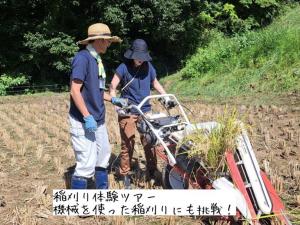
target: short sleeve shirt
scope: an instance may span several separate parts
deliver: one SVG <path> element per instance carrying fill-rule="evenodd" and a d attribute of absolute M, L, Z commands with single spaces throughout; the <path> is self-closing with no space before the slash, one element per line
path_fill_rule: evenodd
<path fill-rule="evenodd" d="M 83 81 L 83 85 L 81 90 L 81 94 L 86 105 L 88 112 L 92 115 L 99 125 L 104 124 L 105 120 L 105 108 L 103 96 L 104 92 L 103 90 L 99 88 L 99 71 L 97 62 L 95 58 L 86 50 L 82 50 L 76 54 L 71 64 L 72 68 L 70 79 L 71 81 L 75 79 Z M 73 117 L 79 121 L 84 122 L 83 116 L 78 109 L 75 104 L 71 97 L 70 111 L 69 112 Z"/>
<path fill-rule="evenodd" d="M 120 64 L 116 70 L 116 74 L 119 76 L 120 80 L 121 88 L 125 87 L 129 82 L 131 82 L 121 93 L 121 97 L 126 98 L 128 98 L 129 102 L 129 104 L 133 104 L 137 105 L 146 97 L 150 95 L 151 85 L 154 80 L 155 80 L 156 76 L 156 72 L 154 68 L 150 62 L 146 62 L 148 63 L 148 71 L 141 73 L 140 71 L 134 70 L 129 67 L 125 64 L 124 63 Z M 144 112 L 147 112 L 151 110 L 151 106 L 149 102 L 147 102 L 142 106 L 141 110 Z M 135 114 L 137 113 L 135 112 L 131 112 Z"/>

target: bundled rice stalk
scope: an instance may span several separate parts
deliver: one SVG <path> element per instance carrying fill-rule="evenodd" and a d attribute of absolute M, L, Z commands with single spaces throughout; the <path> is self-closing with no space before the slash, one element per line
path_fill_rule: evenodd
<path fill-rule="evenodd" d="M 241 122 L 237 119 L 238 114 L 236 109 L 229 111 L 226 106 L 223 116 L 222 114 L 216 119 L 219 125 L 210 131 L 209 133 L 205 130 L 197 129 L 192 133 L 184 138 L 183 143 L 188 143 L 190 148 L 187 153 L 188 153 L 189 157 L 196 157 L 202 160 L 213 177 L 217 177 L 217 173 L 224 172 L 226 168 L 225 157 L 225 151 L 230 150 L 235 152 L 236 146 L 236 138 L 242 133 Z"/>

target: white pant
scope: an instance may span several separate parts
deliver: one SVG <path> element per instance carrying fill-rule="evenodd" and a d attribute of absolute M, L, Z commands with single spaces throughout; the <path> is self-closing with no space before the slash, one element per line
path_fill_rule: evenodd
<path fill-rule="evenodd" d="M 70 126 L 71 140 L 75 155 L 76 161 L 76 166 L 74 176 L 90 178 L 90 177 L 94 176 L 95 167 L 99 167 L 106 168 L 109 164 L 109 160 L 111 153 L 111 148 L 109 142 L 107 131 L 105 124 L 98 126 L 96 132 L 89 132 L 84 129 L 84 124 L 76 120 L 76 119 L 69 115 Z"/>

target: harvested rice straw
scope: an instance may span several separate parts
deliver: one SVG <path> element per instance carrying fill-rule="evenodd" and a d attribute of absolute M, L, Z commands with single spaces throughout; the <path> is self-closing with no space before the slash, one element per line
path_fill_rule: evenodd
<path fill-rule="evenodd" d="M 188 153 L 189 157 L 197 157 L 201 159 L 205 164 L 210 172 L 214 173 L 216 177 L 217 172 L 223 172 L 226 168 L 225 154 L 224 154 L 226 150 L 230 150 L 234 151 L 236 148 L 236 140 L 237 136 L 241 134 L 242 130 L 241 123 L 237 118 L 237 111 L 238 110 L 234 109 L 230 111 L 225 107 L 224 114 L 219 116 L 217 120 L 219 125 L 213 129 L 208 133 L 201 129 L 197 129 L 192 133 L 183 139 L 182 143 L 193 143 L 188 145 L 190 148 L 187 153 Z"/>

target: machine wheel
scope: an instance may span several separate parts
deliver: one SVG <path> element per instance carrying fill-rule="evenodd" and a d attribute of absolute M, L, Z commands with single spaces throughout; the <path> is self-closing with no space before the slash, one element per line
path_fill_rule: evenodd
<path fill-rule="evenodd" d="M 178 173 L 175 168 L 169 165 L 166 165 L 163 170 L 162 175 L 163 187 L 166 189 L 188 189 L 188 181 L 181 176 L 182 175 Z"/>

